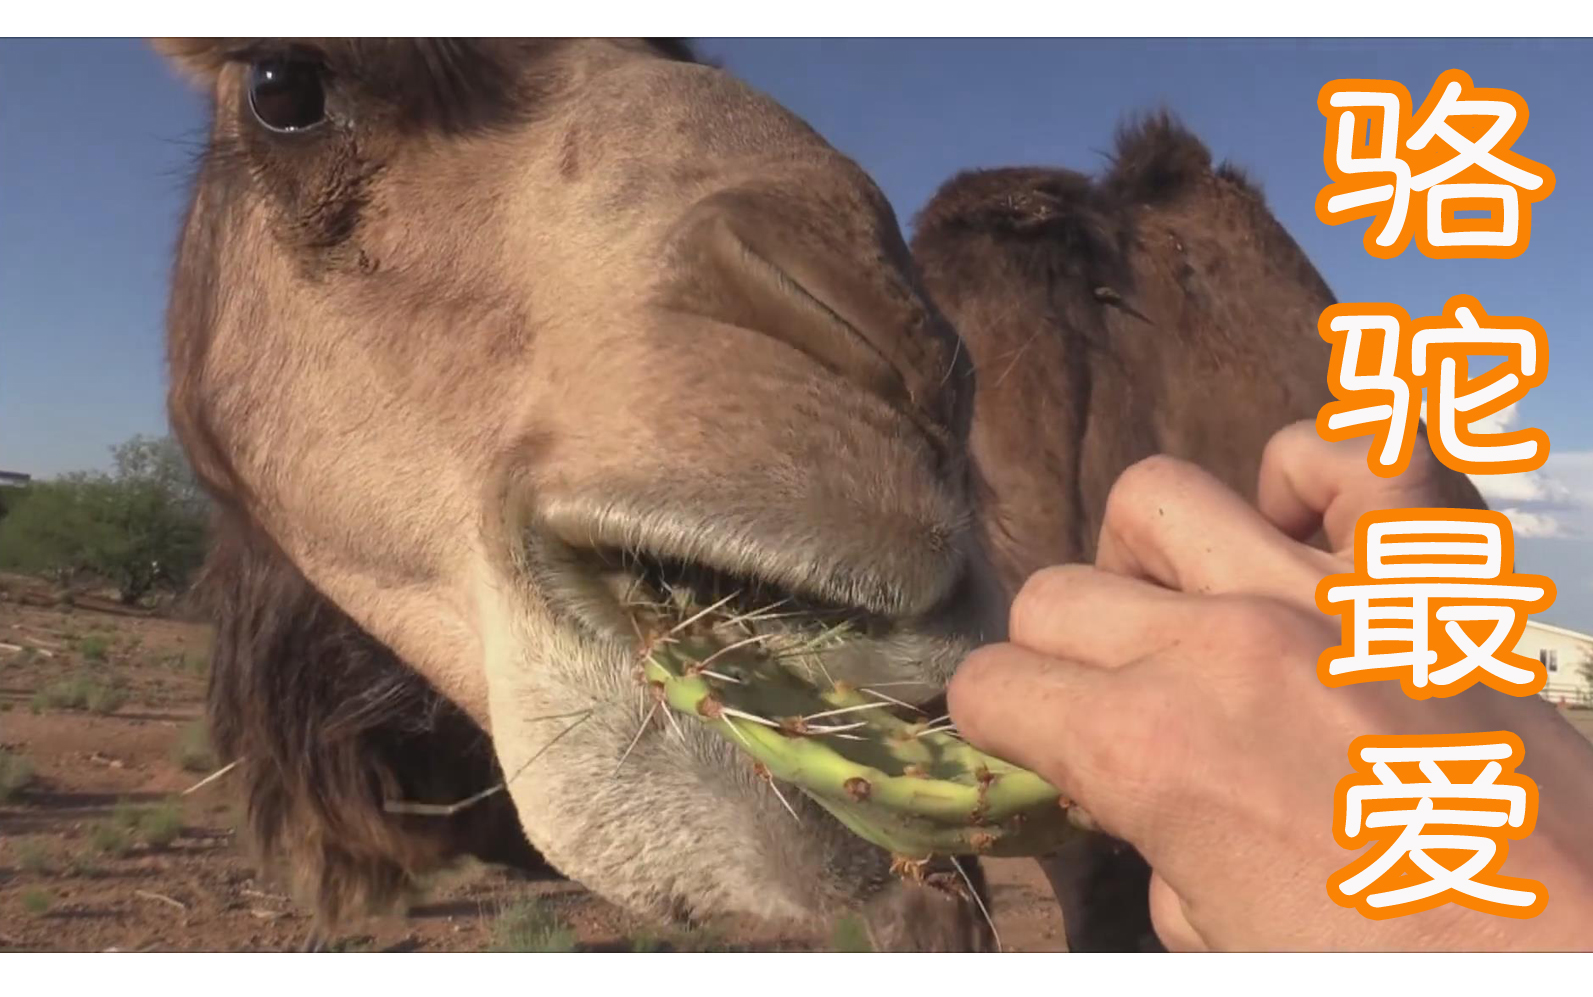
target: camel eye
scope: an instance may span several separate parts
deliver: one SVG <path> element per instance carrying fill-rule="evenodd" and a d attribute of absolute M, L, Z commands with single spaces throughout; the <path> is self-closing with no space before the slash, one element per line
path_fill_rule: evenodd
<path fill-rule="evenodd" d="M 266 128 L 278 132 L 295 132 L 314 127 L 325 119 L 326 97 L 321 69 L 318 63 L 301 59 L 270 59 L 252 63 L 249 70 L 248 89 L 250 107 L 257 120 Z"/>

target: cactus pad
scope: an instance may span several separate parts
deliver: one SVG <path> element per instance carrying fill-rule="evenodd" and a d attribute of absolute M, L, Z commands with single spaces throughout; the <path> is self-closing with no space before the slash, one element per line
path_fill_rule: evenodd
<path fill-rule="evenodd" d="M 941 855 L 1040 856 L 1050 853 L 1079 831 L 1058 791 L 1038 775 L 981 752 L 929 718 L 904 718 L 905 705 L 876 691 L 802 673 L 782 656 L 698 632 L 649 641 L 644 655 L 641 676 L 662 704 L 711 728 L 750 756 L 760 774 L 795 786 L 826 809 L 854 833 L 888 851 L 909 867 Z"/>

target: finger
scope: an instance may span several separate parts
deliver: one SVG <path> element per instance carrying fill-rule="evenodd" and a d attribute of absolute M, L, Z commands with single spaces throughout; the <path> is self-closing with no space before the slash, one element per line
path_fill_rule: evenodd
<path fill-rule="evenodd" d="M 1324 532 L 1330 550 L 1342 553 L 1353 549 L 1356 525 L 1367 512 L 1398 508 L 1487 508 L 1485 503 L 1468 477 L 1439 463 L 1423 433 L 1419 434 L 1407 472 L 1391 479 L 1374 474 L 1366 463 L 1370 442 L 1357 439 L 1328 443 L 1319 436 L 1314 422 L 1294 423 L 1273 436 L 1263 454 L 1258 481 L 1257 506 L 1262 516 L 1287 535 L 1303 542 L 1320 530 Z"/>
<path fill-rule="evenodd" d="M 1080 805 L 1103 831 L 1131 841 L 1149 818 L 1149 794 L 1139 789 L 1145 778 L 1139 770 L 1151 756 L 1137 738 L 1124 738 L 1125 729 L 1135 727 L 1136 696 L 1126 690 L 1121 671 L 1100 669 L 1039 655 L 1009 643 L 984 646 L 969 656 L 954 675 L 947 689 L 949 715 L 960 735 L 982 751 L 1040 774 L 1068 799 Z"/>
<path fill-rule="evenodd" d="M 1236 493 L 1195 465 L 1168 457 L 1151 457 L 1130 467 L 1114 485 L 1108 499 L 1095 561 L 1101 569 L 1148 580 L 1183 592 L 1249 594 L 1286 598 L 1313 606 L 1316 581 L 1339 565 L 1327 555 L 1297 543 L 1282 533 Z"/>
<path fill-rule="evenodd" d="M 1042 569 L 1029 578 L 1014 598 L 1010 613 L 1008 641 L 1034 652 L 1098 667 L 1115 668 L 1158 650 L 1177 639 L 1197 622 L 1201 605 L 1189 596 L 1134 578 L 1082 565 L 1068 565 Z"/>
<path fill-rule="evenodd" d="M 1152 923 L 1159 939 L 1169 952 L 1200 952 L 1209 951 L 1209 947 L 1189 920 L 1182 900 L 1160 874 L 1152 876 L 1150 887 L 1150 906 Z"/>

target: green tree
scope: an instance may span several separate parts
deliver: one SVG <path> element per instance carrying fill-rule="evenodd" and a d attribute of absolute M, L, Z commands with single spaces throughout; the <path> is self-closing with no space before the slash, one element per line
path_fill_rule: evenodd
<path fill-rule="evenodd" d="M 0 524 L 0 567 L 48 576 L 66 585 L 88 574 L 115 584 L 124 603 L 135 604 L 158 587 L 182 588 L 205 555 L 207 503 L 179 447 L 173 439 L 138 436 L 112 448 L 114 472 L 74 472 L 34 484 Z"/>

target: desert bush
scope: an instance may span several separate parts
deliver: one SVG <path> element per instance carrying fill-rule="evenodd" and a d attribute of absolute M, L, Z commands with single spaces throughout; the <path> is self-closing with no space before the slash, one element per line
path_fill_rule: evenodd
<path fill-rule="evenodd" d="M 68 857 L 66 861 L 66 870 L 70 875 L 79 877 L 90 878 L 99 876 L 103 870 L 85 853 L 78 853 Z"/>
<path fill-rule="evenodd" d="M 126 693 L 112 681 L 89 674 L 80 673 L 70 678 L 56 681 L 36 690 L 31 701 L 32 711 L 37 714 L 45 710 L 82 709 L 101 714 L 113 713 L 126 703 Z"/>
<path fill-rule="evenodd" d="M 110 644 L 109 640 L 101 634 L 91 633 L 80 640 L 77 645 L 78 652 L 87 660 L 93 662 L 102 662 L 106 660 Z"/>
<path fill-rule="evenodd" d="M 89 844 L 94 851 L 101 854 L 116 857 L 122 856 L 132 849 L 132 837 L 129 829 L 119 825 L 115 820 L 95 823 L 90 829 Z"/>
<path fill-rule="evenodd" d="M 145 807 L 139 813 L 134 832 L 145 844 L 154 847 L 164 847 L 169 845 L 180 835 L 184 825 L 184 816 L 180 804 L 175 800 L 167 800 L 161 803 Z"/>
<path fill-rule="evenodd" d="M 217 761 L 211 742 L 207 724 L 201 720 L 192 722 L 181 729 L 172 751 L 173 760 L 184 770 L 197 773 L 207 773 L 217 768 Z"/>
<path fill-rule="evenodd" d="M 201 654 L 193 654 L 186 652 L 179 652 L 166 656 L 162 661 L 163 666 L 171 671 L 203 678 L 208 671 L 209 664 L 208 658 Z"/>
<path fill-rule="evenodd" d="M 115 831 L 104 833 L 103 841 L 114 846 L 118 844 L 116 838 L 119 834 L 122 840 L 118 847 L 97 850 L 108 851 L 112 854 L 119 854 L 129 850 L 134 839 L 152 847 L 166 847 L 179 836 L 184 826 L 184 815 L 179 801 L 172 798 L 153 804 L 140 804 L 130 800 L 122 800 L 114 808 L 105 826 Z"/>
<path fill-rule="evenodd" d="M 17 845 L 18 868 L 27 873 L 34 874 L 41 874 L 49 872 L 52 867 L 50 852 L 40 841 L 30 840 Z"/>
<path fill-rule="evenodd" d="M 113 713 L 126 703 L 127 695 L 123 690 L 105 683 L 91 683 L 84 698 L 84 707 L 91 712 L 102 714 Z"/>
<path fill-rule="evenodd" d="M 0 802 L 5 802 L 10 800 L 28 786 L 34 779 L 35 771 L 32 762 L 24 756 L 8 750 L 0 749 Z"/>
<path fill-rule="evenodd" d="M 31 915 L 40 916 L 46 913 L 50 908 L 53 902 L 53 897 L 49 892 L 40 888 L 30 888 L 21 893 L 21 903 L 24 910 Z"/>

